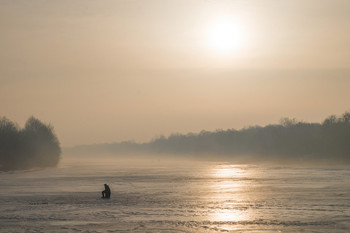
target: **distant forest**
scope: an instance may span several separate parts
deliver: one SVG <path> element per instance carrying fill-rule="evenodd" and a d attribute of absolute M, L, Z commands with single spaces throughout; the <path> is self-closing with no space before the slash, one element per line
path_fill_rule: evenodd
<path fill-rule="evenodd" d="M 79 146 L 66 150 L 75 153 L 90 154 L 103 153 L 125 155 L 129 154 L 138 155 L 144 154 L 157 155 L 171 155 L 191 157 L 207 159 L 233 160 L 245 162 L 294 161 L 299 162 L 308 161 L 338 163 L 350 163 L 350 112 L 346 112 L 340 117 L 333 115 L 327 118 L 321 123 L 311 123 L 301 122 L 294 119 L 285 118 L 278 124 L 271 124 L 263 127 L 259 126 L 253 126 L 237 130 L 233 129 L 223 130 L 218 130 L 214 132 L 203 131 L 199 133 L 177 134 L 173 134 L 168 137 L 162 136 L 147 143 L 126 142 L 105 144 Z"/>
<path fill-rule="evenodd" d="M 31 116 L 26 122 L 24 128 L 21 129 L 17 124 L 4 117 L 0 117 L 0 171 L 27 169 L 38 167 L 48 167 L 57 165 L 60 157 L 61 151 L 58 139 L 53 130 L 53 126 L 44 124 L 39 120 Z"/>

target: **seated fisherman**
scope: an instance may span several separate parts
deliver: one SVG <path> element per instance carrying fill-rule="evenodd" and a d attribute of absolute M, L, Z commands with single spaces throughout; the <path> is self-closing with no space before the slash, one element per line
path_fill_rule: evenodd
<path fill-rule="evenodd" d="M 110 198 L 111 192 L 111 191 L 108 185 L 106 184 L 104 184 L 105 189 L 106 190 L 102 191 L 102 198 Z"/>

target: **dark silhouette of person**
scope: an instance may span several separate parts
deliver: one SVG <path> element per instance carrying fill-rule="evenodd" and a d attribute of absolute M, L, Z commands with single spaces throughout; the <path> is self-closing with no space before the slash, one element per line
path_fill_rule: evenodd
<path fill-rule="evenodd" d="M 102 191 L 102 198 L 110 198 L 111 192 L 111 191 L 108 185 L 106 184 L 104 184 L 105 189 L 106 190 Z"/>

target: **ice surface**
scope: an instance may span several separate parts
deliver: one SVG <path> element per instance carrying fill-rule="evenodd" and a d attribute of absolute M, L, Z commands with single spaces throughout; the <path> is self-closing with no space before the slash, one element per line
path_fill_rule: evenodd
<path fill-rule="evenodd" d="M 123 163 L 116 160 L 105 163 L 69 162 L 65 161 L 57 168 L 40 170 L 0 173 L 0 232 L 157 232 L 326 232 L 350 232 L 350 170 L 346 168 L 309 168 L 275 167 L 244 165 L 235 165 L 227 163 L 201 162 L 164 162 L 155 160 L 148 163 Z M 100 199 L 104 183 L 110 184 L 112 192 L 111 199 Z"/>

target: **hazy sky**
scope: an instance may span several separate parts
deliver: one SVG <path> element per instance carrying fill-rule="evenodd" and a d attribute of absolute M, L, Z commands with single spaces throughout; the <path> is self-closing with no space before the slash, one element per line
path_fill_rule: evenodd
<path fill-rule="evenodd" d="M 182 133 L 231 128 L 239 129 L 245 126 L 277 123 L 281 117 L 292 117 L 307 121 L 320 121 L 331 114 L 341 114 L 350 108 L 350 0 L 258 0 L 254 1 L 174 0 L 128 0 L 90 0 L 44 0 L 32 1 L 0 0 L 0 115 L 5 116 L 23 125 L 26 119 L 32 115 L 53 125 L 63 146 L 128 140 L 147 141 L 157 136 L 177 132 Z"/>

